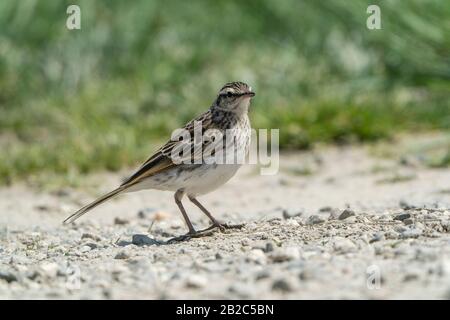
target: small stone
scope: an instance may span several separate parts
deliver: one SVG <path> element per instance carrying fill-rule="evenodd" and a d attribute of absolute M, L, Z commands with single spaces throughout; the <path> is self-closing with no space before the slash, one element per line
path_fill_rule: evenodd
<path fill-rule="evenodd" d="M 7 241 L 9 237 L 9 230 L 7 226 L 3 225 L 1 225 L 0 228 L 0 240 L 5 240 Z"/>
<path fill-rule="evenodd" d="M 291 218 L 300 216 L 304 213 L 300 211 L 293 211 L 285 209 L 283 209 L 282 214 L 283 218 L 286 219 L 291 219 Z"/>
<path fill-rule="evenodd" d="M 115 259 L 126 259 L 130 258 L 130 256 L 126 251 L 122 250 L 118 252 L 114 258 Z"/>
<path fill-rule="evenodd" d="M 83 245 L 80 249 L 81 254 L 82 253 L 85 253 L 91 251 L 92 248 L 91 247 L 87 245 Z"/>
<path fill-rule="evenodd" d="M 333 240 L 333 249 L 337 252 L 342 253 L 346 253 L 350 252 L 355 251 L 356 247 L 356 245 L 349 239 L 341 237 L 335 237 Z"/>
<path fill-rule="evenodd" d="M 402 233 L 410 229 L 406 227 L 407 226 L 401 225 L 396 227 L 395 226 L 394 230 L 399 233 Z"/>
<path fill-rule="evenodd" d="M 319 210 L 319 212 L 323 213 L 330 212 L 334 209 L 333 208 L 329 206 L 325 206 L 327 207 L 321 207 Z"/>
<path fill-rule="evenodd" d="M 138 211 L 138 216 L 140 219 L 144 219 L 149 218 L 151 214 L 152 214 L 157 210 L 153 208 L 145 208 Z"/>
<path fill-rule="evenodd" d="M 369 243 L 372 243 L 377 242 L 383 240 L 384 240 L 385 236 L 384 238 L 384 233 L 380 232 L 377 233 L 373 235 L 373 236 L 369 241 Z"/>
<path fill-rule="evenodd" d="M 102 238 L 96 235 L 89 233 L 83 233 L 83 235 L 81 237 L 82 241 L 84 239 L 91 239 L 95 241 L 99 242 L 103 239 Z"/>
<path fill-rule="evenodd" d="M 264 264 L 267 262 L 267 258 L 264 252 L 260 249 L 255 249 L 251 250 L 247 257 L 250 261 L 263 265 Z"/>
<path fill-rule="evenodd" d="M 343 220 L 353 216 L 355 216 L 355 212 L 349 209 L 346 209 L 339 215 L 338 220 Z"/>
<path fill-rule="evenodd" d="M 18 280 L 16 276 L 16 275 L 9 271 L 0 271 L 0 280 L 3 280 L 9 283 L 13 282 Z"/>
<path fill-rule="evenodd" d="M 117 225 L 124 225 L 129 223 L 129 220 L 120 218 L 118 217 L 117 216 L 114 220 L 114 224 Z"/>
<path fill-rule="evenodd" d="M 385 232 L 385 238 L 391 240 L 397 239 L 399 238 L 399 234 L 396 232 L 392 230 L 388 230 L 390 231 Z"/>
<path fill-rule="evenodd" d="M 262 270 L 258 272 L 257 273 L 255 279 L 256 280 L 260 280 L 268 278 L 270 278 L 271 273 L 267 270 Z"/>
<path fill-rule="evenodd" d="M 27 257 L 23 255 L 12 255 L 9 262 L 12 265 L 23 265 L 30 264 L 30 263 L 32 260 Z"/>
<path fill-rule="evenodd" d="M 268 222 L 272 225 L 280 225 L 281 223 L 281 219 L 277 217 L 274 217 L 268 220 Z"/>
<path fill-rule="evenodd" d="M 292 218 L 286 220 L 286 225 L 292 227 L 298 227 L 301 225 L 294 219 L 290 219 Z"/>
<path fill-rule="evenodd" d="M 356 216 L 351 216 L 349 217 L 344 220 L 341 220 L 344 222 L 348 224 L 352 224 L 356 223 Z"/>
<path fill-rule="evenodd" d="M 223 257 L 221 253 L 219 252 L 218 251 L 215 255 L 215 259 L 218 260 L 223 259 Z"/>
<path fill-rule="evenodd" d="M 200 275 L 192 274 L 194 275 L 190 275 L 186 280 L 186 286 L 190 288 L 202 288 L 206 286 L 207 284 L 207 279 L 204 277 Z"/>
<path fill-rule="evenodd" d="M 272 284 L 272 289 L 273 291 L 290 292 L 292 291 L 292 287 L 289 283 L 289 282 L 284 279 L 276 279 Z"/>
<path fill-rule="evenodd" d="M 321 217 L 317 215 L 312 215 L 310 216 L 309 216 L 306 222 L 307 225 L 311 225 L 320 224 L 326 221 Z"/>
<path fill-rule="evenodd" d="M 312 270 L 307 269 L 303 269 L 299 274 L 299 279 L 303 281 L 307 281 L 312 279 L 314 278 L 314 274 Z"/>
<path fill-rule="evenodd" d="M 154 245 L 159 243 L 154 239 L 150 238 L 146 235 L 142 234 L 136 234 L 132 236 L 132 242 L 133 244 L 138 246 L 147 245 Z"/>
<path fill-rule="evenodd" d="M 402 209 L 407 210 L 415 209 L 416 207 L 410 204 L 403 200 L 402 199 L 399 203 L 399 205 Z"/>
<path fill-rule="evenodd" d="M 394 217 L 393 219 L 395 220 L 402 221 L 406 219 L 411 218 L 411 214 L 407 213 L 404 213 L 400 214 Z"/>
<path fill-rule="evenodd" d="M 35 270 L 30 271 L 26 272 L 25 276 L 26 276 L 29 280 L 34 281 L 39 278 L 40 274 Z"/>
<path fill-rule="evenodd" d="M 272 252 L 269 256 L 269 257 L 272 261 L 276 263 L 294 260 L 296 260 L 300 258 L 300 254 L 298 249 L 294 247 L 289 247 L 287 248 L 281 248 Z"/>
<path fill-rule="evenodd" d="M 408 219 L 404 219 L 403 222 L 405 225 L 410 225 L 414 223 L 414 221 L 410 218 L 406 218 Z"/>
<path fill-rule="evenodd" d="M 274 246 L 273 242 L 267 242 L 265 245 L 265 247 L 263 251 L 267 253 L 270 252 L 274 251 Z"/>
<path fill-rule="evenodd" d="M 41 264 L 39 268 L 42 274 L 49 278 L 53 278 L 57 275 L 59 268 L 58 264 L 51 262 L 47 263 L 45 263 Z"/>
<path fill-rule="evenodd" d="M 251 286 L 241 283 L 234 283 L 236 284 L 232 284 L 228 289 L 229 292 L 234 294 L 238 296 L 239 298 L 243 299 L 247 299 L 251 297 L 254 292 L 253 288 Z"/>
<path fill-rule="evenodd" d="M 403 279 L 403 282 L 407 282 L 411 281 L 416 280 L 419 278 L 417 274 L 406 274 Z"/>
<path fill-rule="evenodd" d="M 442 228 L 443 226 L 444 231 L 449 232 L 450 232 L 450 221 L 446 221 L 442 220 L 441 223 Z"/>
<path fill-rule="evenodd" d="M 422 236 L 422 230 L 416 229 L 409 229 L 401 233 L 401 238 L 405 239 L 412 238 L 418 238 L 421 234 Z"/>

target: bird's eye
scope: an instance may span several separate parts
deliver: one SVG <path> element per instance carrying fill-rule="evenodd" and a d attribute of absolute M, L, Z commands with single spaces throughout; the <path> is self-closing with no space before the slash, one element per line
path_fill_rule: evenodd
<path fill-rule="evenodd" d="M 227 92 L 226 96 L 230 98 L 230 96 L 231 98 L 233 94 L 231 93 L 233 92 Z"/>

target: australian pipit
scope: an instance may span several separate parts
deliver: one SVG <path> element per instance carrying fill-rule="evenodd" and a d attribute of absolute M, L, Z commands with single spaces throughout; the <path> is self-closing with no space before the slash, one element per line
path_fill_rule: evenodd
<path fill-rule="evenodd" d="M 137 171 L 122 183 L 119 187 L 80 209 L 66 219 L 63 223 L 71 223 L 93 208 L 119 194 L 146 189 L 151 189 L 175 191 L 175 201 L 181 212 L 189 230 L 185 236 L 179 238 L 190 238 L 202 233 L 195 230 L 181 202 L 185 194 L 212 222 L 211 227 L 206 229 L 227 227 L 213 217 L 209 211 L 197 200 L 197 196 L 206 194 L 216 189 L 233 177 L 241 165 L 249 149 L 251 133 L 248 111 L 251 99 L 255 94 L 248 85 L 242 82 L 232 82 L 224 85 L 220 90 L 211 107 L 205 112 L 185 125 L 177 134 L 177 139 L 172 134 L 172 139 L 168 142 L 146 161 L 142 165 Z"/>

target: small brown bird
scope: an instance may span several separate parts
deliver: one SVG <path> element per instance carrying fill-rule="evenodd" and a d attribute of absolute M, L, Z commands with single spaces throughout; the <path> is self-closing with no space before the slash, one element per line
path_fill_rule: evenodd
<path fill-rule="evenodd" d="M 181 162 L 174 159 L 174 155 L 178 155 L 180 148 L 179 140 L 170 140 L 146 161 L 142 165 L 136 172 L 122 183 L 119 187 L 80 209 L 66 219 L 63 223 L 71 223 L 95 207 L 118 194 L 146 189 L 151 189 L 175 191 L 175 201 L 181 212 L 189 230 L 187 234 L 176 239 L 181 240 L 202 235 L 203 231 L 218 227 L 220 228 L 233 227 L 221 223 L 213 217 L 209 211 L 197 200 L 197 196 L 208 193 L 216 189 L 233 177 L 241 165 L 243 161 L 205 161 L 205 150 L 210 150 L 213 159 L 221 159 L 213 157 L 221 153 L 227 160 L 230 155 L 234 157 L 236 152 L 247 155 L 250 143 L 251 129 L 248 111 L 251 99 L 255 94 L 248 85 L 242 82 L 233 82 L 223 85 L 209 110 L 187 123 L 183 128 L 190 136 L 190 145 L 188 157 L 184 157 Z M 181 202 L 185 194 L 212 222 L 212 226 L 202 231 L 195 230 Z M 200 153 L 195 147 L 199 141 L 194 141 L 195 135 L 195 129 L 199 124 L 203 139 L 200 143 L 202 148 Z M 216 139 L 204 139 L 207 132 L 214 132 Z"/>

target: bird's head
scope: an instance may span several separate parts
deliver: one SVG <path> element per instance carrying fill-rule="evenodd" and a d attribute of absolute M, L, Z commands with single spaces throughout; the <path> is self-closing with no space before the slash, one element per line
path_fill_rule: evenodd
<path fill-rule="evenodd" d="M 247 113 L 251 98 L 255 96 L 255 94 L 252 90 L 250 86 L 242 82 L 231 82 L 226 84 L 221 88 L 219 92 L 216 100 L 213 107 L 242 114 L 243 113 Z"/>

